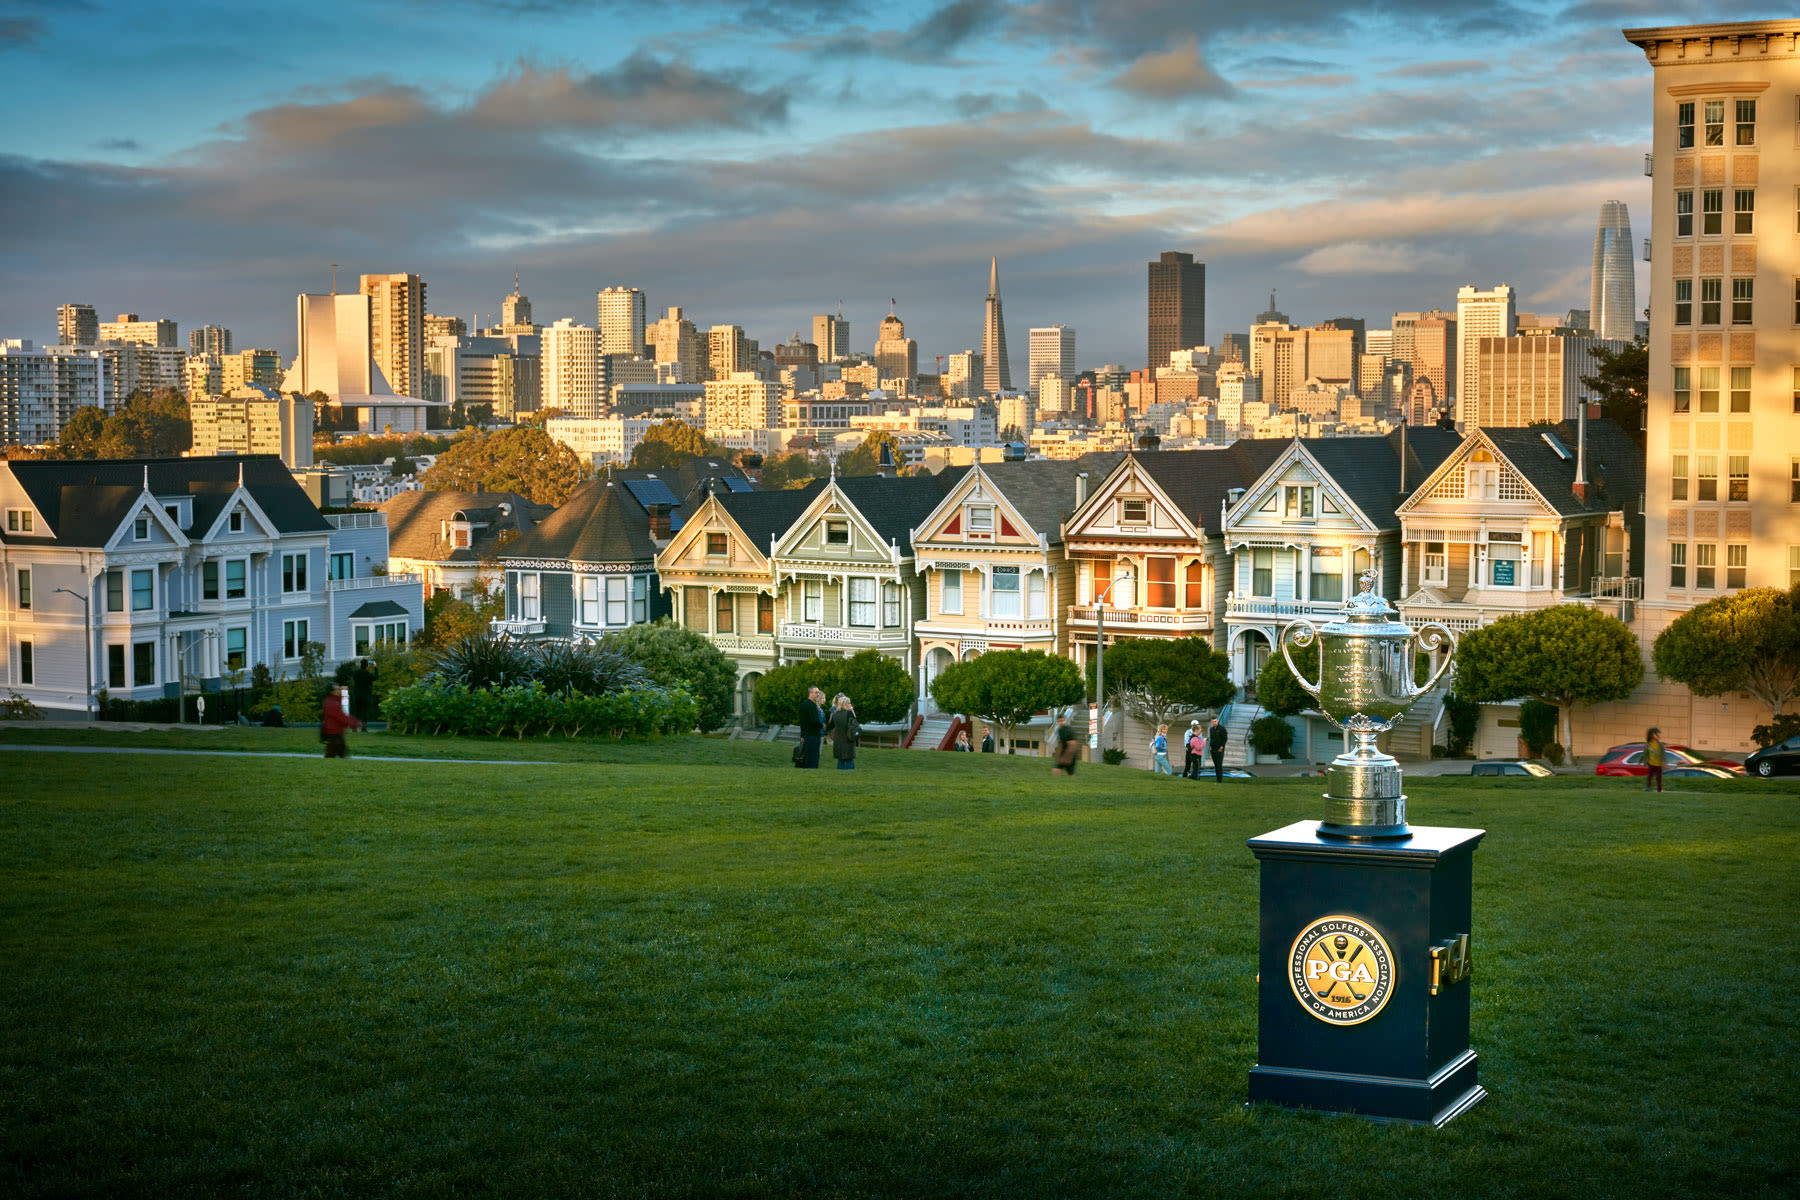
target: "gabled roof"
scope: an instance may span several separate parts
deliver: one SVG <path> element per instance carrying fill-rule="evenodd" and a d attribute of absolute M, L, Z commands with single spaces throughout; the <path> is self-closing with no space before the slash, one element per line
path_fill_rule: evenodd
<path fill-rule="evenodd" d="M 1078 475 L 1087 473 L 1090 488 L 1097 486 L 1124 457 L 1123 452 L 1093 452 L 1072 460 L 1030 460 L 983 464 L 979 468 L 1000 495 L 1035 531 L 1045 536 L 1049 544 L 1061 544 L 1063 520 L 1075 509 L 1075 482 Z"/>
<path fill-rule="evenodd" d="M 408 615 L 406 609 L 396 602 L 389 600 L 379 600 L 365 603 L 351 613 L 350 619 L 355 620 Z"/>
<path fill-rule="evenodd" d="M 535 504 L 513 492 L 409 491 L 400 493 L 380 507 L 389 517 L 389 556 L 428 562 L 475 562 L 494 553 L 504 535 L 527 532 L 552 512 L 551 508 Z M 443 523 L 457 518 L 475 522 L 470 548 L 456 548 L 443 534 Z"/>
<path fill-rule="evenodd" d="M 1141 452 L 1132 455 L 1142 470 L 1199 529 L 1216 533 L 1221 504 L 1231 489 L 1249 487 L 1291 444 L 1285 439 L 1242 439 L 1227 447 Z"/>
<path fill-rule="evenodd" d="M 9 536 L 8 542 L 87 547 L 103 547 L 142 496 L 147 475 L 150 492 L 158 497 L 193 496 L 193 530 L 197 536 L 209 527 L 238 487 L 240 468 L 244 487 L 281 533 L 329 532 L 332 528 L 277 455 L 250 455 L 189 458 L 89 460 L 14 460 L 6 465 L 45 522 L 37 537 Z"/>
<path fill-rule="evenodd" d="M 1434 427 L 1411 427 L 1406 431 L 1406 493 L 1401 492 L 1400 432 L 1396 430 L 1386 435 L 1302 439 L 1302 444 L 1310 456 L 1377 529 L 1399 528 L 1396 507 L 1434 471 L 1461 443 L 1461 436 L 1451 430 Z"/>
<path fill-rule="evenodd" d="M 967 467 L 952 467 L 937 474 L 890 477 L 875 475 L 835 479 L 838 489 L 883 541 L 896 543 L 902 555 L 912 554 L 911 532 L 938 504 L 967 471 Z"/>
<path fill-rule="evenodd" d="M 686 459 L 672 468 L 613 468 L 606 477 L 613 481 L 627 485 L 642 504 L 673 503 L 671 530 L 679 530 L 688 514 L 697 509 L 704 497 L 697 492 L 710 483 L 713 492 L 749 491 L 753 485 L 742 468 L 724 458 L 701 457 Z"/>
<path fill-rule="evenodd" d="M 745 537 L 758 552 L 766 556 L 770 551 L 772 541 L 779 538 L 790 528 L 825 485 L 825 480 L 815 479 L 802 488 L 771 491 L 723 491 L 714 493 L 713 499 L 739 528 Z"/>
<path fill-rule="evenodd" d="M 1617 511 L 1635 516 L 1644 487 L 1645 454 L 1623 429 L 1609 417 L 1586 421 L 1586 471 L 1590 488 L 1585 501 L 1574 493 L 1578 452 L 1579 422 L 1565 420 L 1552 427 L 1484 427 L 1479 431 L 1514 468 L 1564 516 Z M 1553 433 L 1569 455 L 1565 459 L 1543 438 L 1546 432 Z"/>
<path fill-rule="evenodd" d="M 569 500 L 529 532 L 507 545 L 495 556 L 503 560 L 527 559 L 592 563 L 637 563 L 653 561 L 657 549 L 650 533 L 648 511 L 632 495 L 628 487 L 610 480 L 594 480 L 578 489 Z"/>

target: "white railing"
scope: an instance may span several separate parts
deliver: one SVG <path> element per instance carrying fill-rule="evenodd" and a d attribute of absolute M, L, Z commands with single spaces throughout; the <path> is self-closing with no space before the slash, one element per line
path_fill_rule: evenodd
<path fill-rule="evenodd" d="M 775 640 L 773 634 L 748 635 L 725 633 L 707 635 L 716 647 L 726 653 L 766 654 L 771 655 L 775 652 Z"/>
<path fill-rule="evenodd" d="M 415 573 L 367 576 L 348 579 L 334 579 L 328 581 L 328 589 L 334 591 L 356 590 L 383 587 L 390 585 L 408 585 L 416 587 L 421 584 L 421 576 Z"/>
<path fill-rule="evenodd" d="M 493 632 L 510 636 L 531 636 L 544 634 L 547 623 L 541 618 L 535 619 L 509 618 L 511 619 L 497 619 L 491 622 Z"/>
<path fill-rule="evenodd" d="M 852 628 L 801 623 L 786 623 L 781 626 L 781 638 L 784 642 L 791 641 L 831 642 L 873 645 L 889 643 L 904 643 L 910 641 L 910 634 L 904 629 L 885 630 L 864 628 Z"/>
<path fill-rule="evenodd" d="M 1146 612 L 1128 609 L 1116 609 L 1106 606 L 1105 623 L 1109 626 L 1123 627 L 1136 626 L 1142 627 L 1151 626 L 1169 628 L 1206 629 L 1211 627 L 1212 621 L 1210 613 L 1193 612 L 1179 613 Z M 1069 609 L 1069 620 L 1073 623 L 1096 624 L 1096 611 L 1094 607 L 1074 606 Z"/>
<path fill-rule="evenodd" d="M 1615 598 L 1633 600 L 1643 600 L 1643 581 L 1642 577 L 1618 576 L 1599 576 L 1594 578 L 1592 595 L 1597 598 Z"/>
<path fill-rule="evenodd" d="M 1227 598 L 1226 619 L 1243 618 L 1289 617 L 1325 615 L 1337 616 L 1343 611 L 1343 602 L 1332 600 L 1279 600 L 1261 597 L 1238 597 L 1234 595 Z"/>
<path fill-rule="evenodd" d="M 354 512 L 350 513 L 322 514 L 338 530 L 379 528 L 388 526 L 387 512 Z"/>

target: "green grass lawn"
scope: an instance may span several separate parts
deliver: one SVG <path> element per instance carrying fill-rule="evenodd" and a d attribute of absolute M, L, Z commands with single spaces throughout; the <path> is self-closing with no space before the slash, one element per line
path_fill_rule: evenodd
<path fill-rule="evenodd" d="M 785 746 L 689 739 L 648 745 L 358 737 L 360 753 L 567 760 L 538 766 L 0 752 L 0 1104 L 0 1195 L 1035 1196 L 1792 1196 L 1800 1186 L 1795 1013 L 1796 787 L 1752 781 L 1646 796 L 1630 782 L 1413 779 L 1412 821 L 1489 829 L 1475 860 L 1473 1027 L 1488 1101 L 1440 1132 L 1242 1106 L 1255 1048 L 1256 867 L 1244 839 L 1320 811 L 1318 780 L 1194 784 L 1105 767 L 1054 780 L 1039 759 L 866 751 L 855 774 L 787 770 Z M 0 739 L 316 750 L 306 731 L 47 734 L 10 729 Z"/>

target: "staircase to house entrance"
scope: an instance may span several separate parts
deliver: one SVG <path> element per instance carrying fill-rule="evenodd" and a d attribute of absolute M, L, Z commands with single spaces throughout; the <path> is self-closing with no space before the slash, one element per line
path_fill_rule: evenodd
<path fill-rule="evenodd" d="M 1417 699 L 1400 722 L 1388 733 L 1386 740 L 1386 751 L 1393 756 L 1429 760 L 1432 752 L 1433 732 L 1443 708 L 1449 685 L 1445 679 Z"/>
<path fill-rule="evenodd" d="M 1226 712 L 1224 722 L 1228 735 L 1223 762 L 1227 766 L 1245 767 L 1250 765 L 1250 749 L 1248 739 L 1251 724 L 1266 711 L 1253 701 L 1239 701 L 1232 704 Z M 1210 769 L 1210 754 L 1205 765 Z"/>
<path fill-rule="evenodd" d="M 925 716 L 907 748 L 914 750 L 938 750 L 951 729 L 954 717 L 940 714 Z"/>

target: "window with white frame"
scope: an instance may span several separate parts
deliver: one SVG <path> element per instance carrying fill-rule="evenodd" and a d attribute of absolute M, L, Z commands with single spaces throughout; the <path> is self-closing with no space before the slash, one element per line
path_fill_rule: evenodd
<path fill-rule="evenodd" d="M 340 552 L 330 554 L 328 570 L 328 580 L 347 580 L 354 577 L 354 553 Z"/>
<path fill-rule="evenodd" d="M 1122 498 L 1119 502 L 1119 520 L 1121 524 L 1147 524 L 1149 520 L 1149 502 L 1147 498 Z"/>
<path fill-rule="evenodd" d="M 131 611 L 149 611 L 155 608 L 154 569 L 136 569 L 131 572 Z"/>
<path fill-rule="evenodd" d="M 219 588 L 220 584 L 219 565 L 218 560 L 206 560 L 201 565 L 201 597 L 205 600 L 218 600 L 220 595 Z"/>
<path fill-rule="evenodd" d="M 35 681 L 35 648 L 32 640 L 22 639 L 17 643 L 18 677 L 19 685 L 33 685 Z"/>
<path fill-rule="evenodd" d="M 1721 147 L 1725 145 L 1725 102 L 1721 100 L 1706 100 L 1704 104 L 1704 145 L 1708 147 Z"/>
<path fill-rule="evenodd" d="M 827 520 L 825 524 L 824 544 L 828 546 L 848 546 L 850 542 L 850 529 L 848 520 Z"/>
<path fill-rule="evenodd" d="M 32 585 L 32 570 L 28 567 L 21 567 L 16 570 L 17 608 L 23 611 L 32 609 L 33 604 Z"/>
<path fill-rule="evenodd" d="M 1044 571 L 1033 570 L 1026 576 L 1027 590 L 1028 619 L 1039 620 L 1047 617 L 1047 602 L 1046 581 Z"/>
<path fill-rule="evenodd" d="M 1273 569 L 1274 565 L 1274 548 L 1251 548 L 1251 594 L 1256 597 L 1268 598 L 1274 595 Z"/>
<path fill-rule="evenodd" d="M 1692 190 L 1680 190 L 1675 193 L 1676 201 L 1676 237 L 1691 237 L 1694 230 L 1694 195 Z"/>
<path fill-rule="evenodd" d="M 963 573 L 960 569 L 948 568 L 941 571 L 940 611 L 944 614 L 959 615 L 963 613 L 962 588 L 962 579 Z"/>
<path fill-rule="evenodd" d="M 106 676 L 107 686 L 114 689 L 122 689 L 128 687 L 126 646 L 121 643 L 107 644 Z"/>
<path fill-rule="evenodd" d="M 633 621 L 637 623 L 643 623 L 647 621 L 648 587 L 649 577 L 635 574 L 632 578 L 632 601 Z"/>
<path fill-rule="evenodd" d="M 1788 555 L 1789 584 L 1790 588 L 1800 585 L 1800 546 L 1788 546 Z"/>
<path fill-rule="evenodd" d="M 1428 542 L 1424 544 L 1422 566 L 1422 582 L 1426 585 L 1446 586 L 1448 577 L 1446 543 L 1442 542 Z"/>
<path fill-rule="evenodd" d="M 1726 581 L 1726 588 L 1740 589 L 1746 586 L 1748 547 L 1746 543 L 1727 544 Z"/>
<path fill-rule="evenodd" d="M 1693 281 L 1689 279 L 1676 279 L 1674 283 L 1674 324 L 1678 326 L 1687 326 L 1692 324 L 1692 313 Z"/>
<path fill-rule="evenodd" d="M 1732 324 L 1737 325 L 1751 324 L 1754 320 L 1754 279 L 1750 277 L 1741 277 L 1732 279 Z"/>
<path fill-rule="evenodd" d="M 226 629 L 224 666 L 228 671 L 242 671 L 248 666 L 247 643 L 247 628 L 238 627 Z"/>
<path fill-rule="evenodd" d="M 1739 146 L 1751 146 L 1755 144 L 1756 100 L 1740 98 L 1735 100 L 1735 144 Z"/>
<path fill-rule="evenodd" d="M 247 594 L 247 560 L 241 559 L 225 560 L 225 599 L 244 599 Z"/>
<path fill-rule="evenodd" d="M 579 623 L 586 626 L 597 626 L 601 624 L 600 596 L 600 580 L 593 576 L 584 576 L 579 579 Z"/>
<path fill-rule="evenodd" d="M 228 531 L 232 533 L 241 533 L 244 528 L 244 513 L 240 510 L 233 510 L 229 515 L 227 521 Z"/>
<path fill-rule="evenodd" d="M 1551 543 L 1549 533 L 1541 531 L 1535 531 L 1530 534 L 1531 541 L 1530 560 L 1530 582 L 1532 587 L 1539 588 L 1546 586 Z"/>
<path fill-rule="evenodd" d="M 976 537 L 992 537 L 995 525 L 993 507 L 988 505 L 969 505 L 966 510 L 966 533 Z"/>
<path fill-rule="evenodd" d="M 1687 585 L 1687 543 L 1673 542 L 1669 546 L 1669 558 L 1670 570 L 1669 587 L 1685 589 Z"/>
<path fill-rule="evenodd" d="M 992 569 L 990 615 L 997 618 L 1019 618 L 1022 613 L 1022 596 L 1020 570 L 1017 566 L 997 566 Z"/>
<path fill-rule="evenodd" d="M 282 581 L 282 590 L 284 594 L 304 593 L 308 591 L 307 570 L 308 554 L 303 553 L 284 553 L 281 557 Z"/>
<path fill-rule="evenodd" d="M 1285 517 L 1306 519 L 1314 516 L 1315 490 L 1312 486 L 1285 485 L 1283 489 L 1283 513 Z"/>
<path fill-rule="evenodd" d="M 1522 547 L 1519 534 L 1509 534 L 1502 532 L 1490 532 L 1487 549 L 1488 567 L 1488 583 L 1495 587 L 1520 587 L 1525 584 L 1521 573 Z"/>
<path fill-rule="evenodd" d="M 1714 502 L 1718 500 L 1718 454 L 1696 454 L 1697 478 L 1697 492 L 1696 499 L 1703 502 Z"/>
<path fill-rule="evenodd" d="M 1492 500 L 1498 498 L 1500 469 L 1497 464 L 1471 464 L 1468 469 L 1467 499 Z"/>
<path fill-rule="evenodd" d="M 1722 302 L 1722 279 L 1715 277 L 1701 279 L 1701 305 L 1700 324 L 1705 325 L 1717 325 L 1721 324 Z"/>
<path fill-rule="evenodd" d="M 34 510 L 13 508 L 6 511 L 6 527 L 8 533 L 34 533 Z"/>
<path fill-rule="evenodd" d="M 848 582 L 848 621 L 850 626 L 862 628 L 874 628 L 876 623 L 876 580 L 869 578 L 851 578 Z"/>
<path fill-rule="evenodd" d="M 1733 454 L 1727 456 L 1727 501 L 1732 502 L 1747 502 L 1749 498 L 1750 457 L 1747 453 L 1743 455 Z"/>
<path fill-rule="evenodd" d="M 1800 457 L 1790 457 L 1790 503 L 1800 503 Z"/>
<path fill-rule="evenodd" d="M 150 536 L 150 518 L 146 515 L 141 515 L 135 518 L 133 526 L 133 536 L 135 541 L 147 541 Z"/>
<path fill-rule="evenodd" d="M 884 628 L 900 628 L 902 615 L 901 590 L 896 582 L 884 582 L 882 586 L 882 600 L 883 606 L 882 623 Z"/>
<path fill-rule="evenodd" d="M 1717 545 L 1713 543 L 1696 543 L 1694 547 L 1694 586 L 1699 589 L 1711 589 L 1716 588 Z"/>
<path fill-rule="evenodd" d="M 1731 367 L 1730 379 L 1729 411 L 1736 413 L 1749 413 L 1750 407 L 1752 384 L 1752 367 Z"/>
<path fill-rule="evenodd" d="M 823 618 L 823 580 L 803 580 L 802 585 L 802 622 L 816 624 L 821 623 Z"/>
<path fill-rule="evenodd" d="M 124 612 L 124 571 L 117 569 L 106 571 L 105 578 L 105 608 L 107 612 Z"/>
<path fill-rule="evenodd" d="M 705 536 L 705 554 L 710 557 L 723 557 L 728 555 L 729 549 L 727 533 L 722 532 L 707 532 Z"/>
<path fill-rule="evenodd" d="M 1695 144 L 1695 103 L 1691 101 L 1678 103 L 1678 112 L 1676 128 L 1677 134 L 1677 149 L 1686 149 L 1693 148 Z"/>
<path fill-rule="evenodd" d="M 1698 410 L 1702 413 L 1715 413 L 1719 411 L 1720 391 L 1720 367 L 1700 367 L 1698 371 Z"/>
<path fill-rule="evenodd" d="M 611 626 L 624 626 L 629 624 L 629 578 L 615 576 L 606 578 L 606 625 Z"/>
<path fill-rule="evenodd" d="M 1678 413 L 1690 412 L 1692 379 L 1690 367 L 1677 366 L 1673 368 L 1673 412 Z"/>
<path fill-rule="evenodd" d="M 516 615 L 519 620 L 533 621 L 541 619 L 540 575 L 533 572 L 522 572 L 517 575 L 517 608 Z"/>
<path fill-rule="evenodd" d="M 368 654 L 373 647 L 382 645 L 404 647 L 407 640 L 407 623 L 403 621 L 357 624 L 353 630 L 354 653 L 360 656 Z"/>
<path fill-rule="evenodd" d="M 1754 189 L 1734 189 L 1734 233 L 1738 235 L 1749 235 L 1754 233 L 1754 203 L 1755 193 Z"/>
<path fill-rule="evenodd" d="M 283 621 L 283 654 L 286 659 L 297 659 L 302 655 L 309 638 L 309 622 L 304 619 Z"/>
<path fill-rule="evenodd" d="M 1316 601 L 1341 601 L 1343 597 L 1343 554 L 1341 548 L 1321 547 L 1313 549 L 1311 556 L 1310 598 Z"/>
<path fill-rule="evenodd" d="M 156 684 L 156 643 L 152 641 L 141 641 L 133 644 L 133 687 L 150 686 Z"/>

